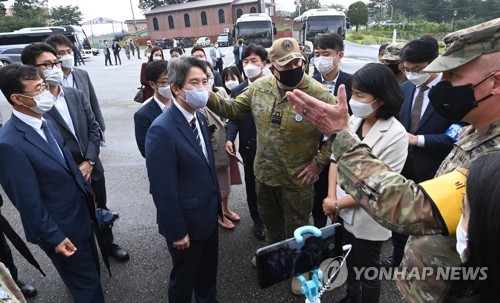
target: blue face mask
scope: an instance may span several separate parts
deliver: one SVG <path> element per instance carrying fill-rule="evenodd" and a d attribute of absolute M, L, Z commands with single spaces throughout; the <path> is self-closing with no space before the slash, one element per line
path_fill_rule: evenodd
<path fill-rule="evenodd" d="M 182 99 L 192 108 L 195 110 L 205 107 L 208 101 L 209 93 L 209 89 L 207 88 L 201 88 L 199 89 L 194 89 L 190 90 L 182 89 L 184 90 L 186 95 L 186 99 L 183 98 L 179 96 Z"/>

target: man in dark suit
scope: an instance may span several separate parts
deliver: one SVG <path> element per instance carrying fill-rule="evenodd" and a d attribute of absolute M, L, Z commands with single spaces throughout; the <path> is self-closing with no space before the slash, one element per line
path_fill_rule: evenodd
<path fill-rule="evenodd" d="M 244 44 L 244 40 L 243 36 L 239 36 L 237 39 L 237 43 L 238 44 L 234 45 L 233 52 L 235 63 L 235 64 L 241 73 L 243 73 L 243 58 L 242 58 L 244 50 L 248 47 Z"/>
<path fill-rule="evenodd" d="M 99 102 L 96 95 L 95 90 L 89 76 L 88 71 L 73 67 L 71 56 L 73 55 L 72 46 L 71 42 L 65 35 L 51 35 L 44 41 L 51 45 L 56 51 L 57 57 L 61 63 L 61 67 L 64 74 L 63 78 L 62 85 L 66 87 L 70 87 L 80 89 L 84 94 L 87 100 L 89 101 L 96 120 L 102 132 L 106 131 L 106 128 Z"/>
<path fill-rule="evenodd" d="M 106 203 L 106 190 L 103 166 L 99 158 L 100 144 L 100 133 L 99 128 L 89 104 L 82 91 L 73 88 L 61 86 L 62 78 L 62 71 L 58 65 L 49 67 L 49 63 L 57 61 L 55 48 L 46 43 L 42 42 L 28 45 L 21 54 L 21 59 L 24 64 L 35 66 L 45 75 L 45 79 L 48 84 L 51 95 L 55 98 L 54 107 L 44 115 L 46 119 L 53 121 L 58 128 L 81 171 L 86 179 L 91 185 L 95 194 L 98 208 L 108 209 Z M 114 242 L 112 228 L 101 230 L 108 254 L 120 261 L 125 261 L 129 259 L 129 253 Z"/>
<path fill-rule="evenodd" d="M 56 127 L 49 121 L 44 120 L 42 115 L 52 107 L 54 101 L 35 67 L 13 64 L 0 69 L 0 89 L 13 107 L 13 113 L 10 119 L 0 130 L 0 182 L 9 198 L 19 211 L 27 240 L 38 245 L 46 253 L 53 263 L 72 296 L 75 302 L 104 302 L 100 279 L 99 260 L 92 230 L 91 213 L 92 206 L 88 196 L 91 190 L 74 161 Z M 47 64 L 53 66 L 56 61 Z"/>
<path fill-rule="evenodd" d="M 204 60 L 208 62 L 208 60 L 205 52 L 203 48 L 202 47 L 194 46 L 191 51 L 191 55 L 200 59 Z M 216 87 L 222 87 L 222 78 L 220 73 L 216 70 L 214 70 L 214 82 Z"/>
<path fill-rule="evenodd" d="M 142 156 L 145 157 L 145 144 L 147 131 L 155 119 L 172 104 L 173 97 L 171 91 L 168 79 L 168 62 L 163 60 L 153 61 L 148 64 L 146 68 L 145 75 L 150 85 L 154 90 L 154 94 L 150 101 L 144 103 L 134 115 L 135 136 L 137 145 Z"/>
<path fill-rule="evenodd" d="M 314 42 L 314 66 L 320 72 L 312 77 L 324 85 L 336 96 L 339 86 L 342 84 L 346 85 L 346 89 L 347 99 L 349 100 L 351 96 L 350 88 L 346 83 L 351 74 L 341 71 L 339 67 L 340 62 L 344 55 L 344 41 L 338 34 L 334 33 L 319 35 Z M 319 228 L 326 226 L 327 221 L 327 217 L 324 213 L 323 208 L 323 200 L 328 194 L 328 186 L 329 162 L 323 168 L 318 180 L 314 185 L 314 203 L 312 213 L 315 226 Z M 320 147 L 325 143 L 327 138 L 323 138 L 320 143 Z M 349 113 L 352 113 L 349 108 Z"/>
<path fill-rule="evenodd" d="M 418 183 L 433 178 L 440 165 L 452 149 L 454 142 L 459 138 L 447 136 L 447 131 L 452 126 L 453 121 L 440 116 L 429 102 L 428 94 L 431 87 L 441 81 L 441 73 L 426 73 L 422 70 L 439 56 L 438 42 L 432 36 L 425 36 L 411 41 L 403 48 L 401 57 L 403 64 L 403 71 L 409 80 L 401 84 L 404 100 L 398 119 L 408 132 L 409 144 L 409 152 L 401 175 Z M 380 263 L 385 267 L 400 266 L 408 236 L 392 232 L 392 242 L 394 246 L 392 255 Z M 452 127 L 461 128 L 461 125 L 456 124 Z"/>
<path fill-rule="evenodd" d="M 208 62 L 192 57 L 181 57 L 170 62 L 168 76 L 175 103 L 154 121 L 146 135 L 146 163 L 152 196 L 157 210 L 157 221 L 160 233 L 166 238 L 168 249 L 172 257 L 173 267 L 170 277 L 168 294 L 169 302 L 191 302 L 193 290 L 197 302 L 217 303 L 217 292 L 216 287 L 218 260 L 218 238 L 217 217 L 222 216 L 221 201 L 214 162 L 214 157 L 210 141 L 207 122 L 203 115 L 196 110 L 206 105 L 210 88 L 206 72 Z"/>
<path fill-rule="evenodd" d="M 256 153 L 256 130 L 255 123 L 251 114 L 249 114 L 240 119 L 230 119 L 228 123 L 226 137 L 226 153 L 234 157 L 235 153 L 234 142 L 239 133 L 239 152 L 244 163 L 244 171 L 247 200 L 250 214 L 254 224 L 254 233 L 258 240 L 264 240 L 266 236 L 266 229 L 264 224 L 261 219 L 258 211 L 255 184 L 255 176 L 253 166 Z M 243 66 L 247 79 L 243 82 L 231 90 L 231 98 L 234 98 L 253 82 L 264 76 L 262 71 L 266 68 L 268 54 L 266 50 L 261 46 L 250 44 L 243 52 L 242 58 Z"/>

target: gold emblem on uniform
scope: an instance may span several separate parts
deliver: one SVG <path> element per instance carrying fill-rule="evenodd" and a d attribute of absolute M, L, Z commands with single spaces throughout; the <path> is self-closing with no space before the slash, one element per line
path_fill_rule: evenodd
<path fill-rule="evenodd" d="M 291 41 L 287 40 L 286 40 L 281 43 L 281 49 L 285 52 L 289 52 L 293 50 L 293 45 Z"/>

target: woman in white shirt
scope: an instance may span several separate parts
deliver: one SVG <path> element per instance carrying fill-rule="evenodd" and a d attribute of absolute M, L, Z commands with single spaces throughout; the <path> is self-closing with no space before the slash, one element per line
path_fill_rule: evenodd
<path fill-rule="evenodd" d="M 408 150 L 408 138 L 406 130 L 395 117 L 399 114 L 403 99 L 398 82 L 390 69 L 384 65 L 372 63 L 365 66 L 352 75 L 346 84 L 351 87 L 352 95 L 349 104 L 353 114 L 349 121 L 350 129 L 357 134 L 362 141 L 371 148 L 374 155 L 383 161 L 396 172 L 400 172 L 404 165 Z M 357 277 L 356 273 L 362 268 L 378 268 L 382 243 L 391 236 L 390 231 L 382 227 L 371 218 L 365 210 L 360 207 L 354 197 L 345 194 L 340 187 L 342 183 L 342 175 L 337 174 L 336 164 L 329 167 L 329 191 L 323 205 L 324 212 L 335 220 L 339 214 L 343 219 L 346 238 L 344 242 L 352 244 L 352 250 L 347 259 L 348 276 L 347 281 L 347 302 L 379 302 L 381 282 L 378 278 L 368 279 L 362 274 Z"/>

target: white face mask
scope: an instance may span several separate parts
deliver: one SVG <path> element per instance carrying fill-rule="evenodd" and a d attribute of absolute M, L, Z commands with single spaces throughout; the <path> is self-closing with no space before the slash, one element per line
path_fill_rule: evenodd
<path fill-rule="evenodd" d="M 33 98 L 36 104 L 34 107 L 28 107 L 29 109 L 38 114 L 42 115 L 51 110 L 54 104 L 54 99 L 50 92 L 48 90 L 36 96 L 31 96 L 21 95 L 29 98 Z"/>
<path fill-rule="evenodd" d="M 225 86 L 230 90 L 231 90 L 235 87 L 239 85 L 239 81 L 235 80 L 230 80 L 225 82 Z"/>
<path fill-rule="evenodd" d="M 468 237 L 467 232 L 463 229 L 462 224 L 463 214 L 458 224 L 456 231 L 456 239 L 457 237 L 456 249 L 459 255 L 462 262 L 463 263 L 467 262 L 466 248 L 467 250 L 468 241 Z"/>
<path fill-rule="evenodd" d="M 423 74 L 411 72 L 405 72 L 406 76 L 407 79 L 415 85 L 418 86 L 423 84 L 430 78 L 430 74 L 428 73 L 423 73 Z"/>
<path fill-rule="evenodd" d="M 45 82 L 53 86 L 60 85 L 58 84 L 62 83 L 63 75 L 64 75 L 62 70 L 58 67 L 55 66 L 51 69 L 42 70 L 45 77 Z"/>
<path fill-rule="evenodd" d="M 208 79 L 209 84 L 211 88 L 214 86 L 214 79 L 210 78 L 211 79 Z"/>
<path fill-rule="evenodd" d="M 243 68 L 246 76 L 251 79 L 254 78 L 258 77 L 261 73 L 262 72 L 262 68 L 259 66 L 257 66 L 252 64 L 248 64 Z"/>
<path fill-rule="evenodd" d="M 314 63 L 315 66 L 321 74 L 327 74 L 333 70 L 335 69 L 336 65 L 333 64 L 333 59 L 338 56 L 333 57 L 325 56 L 322 56 L 315 58 Z"/>
<path fill-rule="evenodd" d="M 153 59 L 153 61 L 159 61 L 164 59 L 160 56 L 154 56 Z"/>
<path fill-rule="evenodd" d="M 186 99 L 183 99 L 180 95 L 179 97 L 185 101 L 189 106 L 195 110 L 205 107 L 208 101 L 209 93 L 209 89 L 205 88 L 199 88 L 201 89 L 184 90 L 186 95 Z"/>
<path fill-rule="evenodd" d="M 61 62 L 61 66 L 64 68 L 72 68 L 74 65 L 74 56 L 68 54 L 63 56 L 58 60 Z"/>
<path fill-rule="evenodd" d="M 372 105 L 377 99 L 370 103 L 364 103 L 356 100 L 351 97 L 349 104 L 354 116 L 359 118 L 363 118 L 363 119 L 371 115 L 375 109 L 373 109 Z"/>
<path fill-rule="evenodd" d="M 168 87 L 158 87 L 158 93 L 163 97 L 167 99 L 173 99 L 173 97 L 170 86 L 166 86 Z"/>

